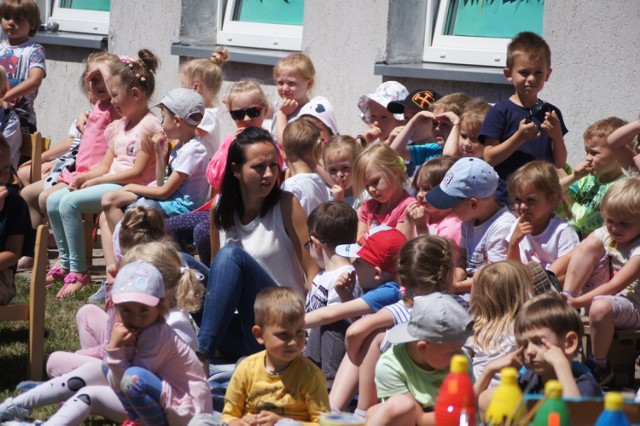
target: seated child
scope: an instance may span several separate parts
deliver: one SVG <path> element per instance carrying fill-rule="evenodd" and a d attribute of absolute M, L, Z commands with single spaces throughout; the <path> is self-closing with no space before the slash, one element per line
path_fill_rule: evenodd
<path fill-rule="evenodd" d="M 453 121 L 453 129 L 449 135 L 443 149 L 443 155 L 450 155 L 457 158 L 464 157 L 468 157 L 483 158 L 484 148 L 483 144 L 478 140 L 480 130 L 483 122 L 491 106 L 481 98 L 479 98 L 469 101 L 458 121 Z"/>
<path fill-rule="evenodd" d="M 522 389 L 528 388 L 532 394 L 543 394 L 545 383 L 549 380 L 557 380 L 561 383 L 564 397 L 602 397 L 602 390 L 584 364 L 573 360 L 579 350 L 583 333 L 583 327 L 580 317 L 575 309 L 570 306 L 557 295 L 545 294 L 530 300 L 522 307 L 515 320 L 515 334 L 519 348 L 510 354 L 489 363 L 482 374 L 477 380 L 474 387 L 476 394 L 486 389 L 492 377 L 505 367 L 512 366 L 518 368 L 524 364 L 526 370 L 519 376 L 519 384 Z M 481 410 L 487 409 L 481 406 Z"/>
<path fill-rule="evenodd" d="M 320 132 L 314 124 L 306 119 L 301 119 L 292 122 L 285 127 L 282 141 L 287 160 L 289 177 L 280 185 L 282 190 L 293 193 L 300 203 L 308 216 L 320 204 L 329 200 L 329 191 L 324 181 L 316 172 L 317 164 L 314 154 L 314 148 L 320 141 Z"/>
<path fill-rule="evenodd" d="M 399 324 L 388 332 L 388 339 L 394 345 L 382 355 L 376 366 L 375 375 L 378 396 L 383 402 L 370 408 L 367 413 L 367 425 L 435 425 L 435 415 L 433 411 L 440 385 L 447 374 L 452 356 L 460 352 L 463 345 L 472 332 L 472 322 L 467 312 L 452 296 L 437 292 L 414 299 L 414 304 L 409 322 Z"/>
<path fill-rule="evenodd" d="M 570 207 L 572 217 L 568 220 L 582 239 L 583 239 L 596 229 L 602 226 L 603 220 L 600 210 L 602 200 L 609 187 L 615 182 L 623 178 L 623 169 L 620 162 L 632 158 L 631 140 L 616 149 L 609 147 L 607 140 L 612 133 L 626 124 L 625 120 L 615 117 L 611 117 L 594 122 L 586 129 L 583 135 L 586 159 L 575 167 L 572 173 L 560 180 L 562 186 L 565 192 L 567 201 Z M 620 152 L 625 152 L 625 156 L 617 156 Z"/>
<path fill-rule="evenodd" d="M 617 160 L 621 165 L 626 174 L 631 176 L 639 174 L 640 164 L 640 156 L 638 150 L 637 136 L 640 135 L 640 118 L 639 118 L 617 129 L 607 137 L 606 142 L 614 154 Z"/>
<path fill-rule="evenodd" d="M 15 280 L 16 266 L 22 254 L 25 235 L 31 231 L 31 225 L 27 206 L 24 200 L 19 196 L 17 188 L 8 186 L 11 174 L 10 153 L 10 147 L 6 139 L 0 134 L 0 305 L 7 305 L 16 294 Z"/>
<path fill-rule="evenodd" d="M 457 293 L 468 293 L 471 288 L 473 275 L 479 267 L 487 263 L 494 263 L 506 259 L 508 246 L 506 238 L 515 218 L 506 206 L 497 203 L 494 197 L 498 184 L 498 175 L 492 167 L 481 159 L 470 157 L 458 160 L 449 170 L 440 184 L 427 193 L 426 198 L 430 205 L 441 210 L 450 209 L 462 221 L 461 244 L 463 255 L 456 272 L 456 280 L 452 290 Z"/>
<path fill-rule="evenodd" d="M 267 424 L 272 425 L 284 418 L 296 420 L 306 424 L 317 423 L 321 414 L 330 411 L 325 378 L 319 368 L 301 354 L 305 342 L 304 303 L 298 292 L 289 288 L 275 286 L 264 289 L 255 297 L 255 324 L 252 329 L 257 341 L 264 346 L 265 350 L 249 356 L 241 361 L 234 372 L 226 393 L 222 420 L 230 425 L 248 425 Z"/>
<path fill-rule="evenodd" d="M 370 128 L 362 135 L 358 137 L 364 147 L 365 146 L 378 140 L 382 142 L 386 142 L 393 129 L 404 124 L 404 116 L 401 114 L 393 114 L 388 111 L 387 107 L 390 102 L 402 100 L 406 98 L 409 94 L 405 86 L 395 81 L 388 81 L 379 85 L 374 93 L 363 95 L 359 98 L 358 107 L 361 112 L 361 118 Z"/>
<path fill-rule="evenodd" d="M 351 292 L 345 287 L 346 281 L 338 279 L 344 273 L 351 273 L 355 270 L 349 259 L 336 253 L 337 245 L 352 244 L 356 241 L 357 221 L 357 213 L 345 203 L 339 202 L 325 202 L 312 211 L 307 220 L 309 232 L 309 239 L 307 246 L 313 259 L 322 269 L 312 281 L 311 290 L 307 293 L 305 312 L 309 312 L 326 306 L 333 305 L 350 300 L 361 295 L 361 289 L 356 284 Z M 305 355 L 321 366 L 330 388 L 337 370 L 345 354 L 345 335 L 349 322 L 342 320 L 328 326 L 317 327 L 308 329 L 307 343 L 304 351 Z M 285 128 L 285 142 L 287 133 Z"/>

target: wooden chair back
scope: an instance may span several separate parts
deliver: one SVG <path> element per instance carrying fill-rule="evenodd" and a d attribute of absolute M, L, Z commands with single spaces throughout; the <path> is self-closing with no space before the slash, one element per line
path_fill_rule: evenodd
<path fill-rule="evenodd" d="M 36 182 L 42 179 L 41 171 L 42 159 L 42 152 L 49 148 L 50 142 L 50 138 L 43 138 L 39 132 L 31 134 L 29 133 L 22 133 L 22 143 L 20 153 L 22 159 L 31 159 L 31 182 Z"/>

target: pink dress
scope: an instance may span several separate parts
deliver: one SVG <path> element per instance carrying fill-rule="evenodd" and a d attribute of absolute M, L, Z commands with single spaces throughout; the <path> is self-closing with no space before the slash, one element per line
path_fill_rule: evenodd
<path fill-rule="evenodd" d="M 359 221 L 367 224 L 367 229 L 370 229 L 375 226 L 384 225 L 395 228 L 399 223 L 403 223 L 405 220 L 405 213 L 406 209 L 415 199 L 409 193 L 405 192 L 403 196 L 395 207 L 387 213 L 381 214 L 375 213 L 380 205 L 378 201 L 371 199 L 364 202 L 359 210 L 358 217 Z"/>

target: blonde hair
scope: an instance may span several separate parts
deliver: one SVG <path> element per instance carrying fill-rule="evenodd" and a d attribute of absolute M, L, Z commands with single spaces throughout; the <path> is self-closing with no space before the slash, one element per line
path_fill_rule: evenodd
<path fill-rule="evenodd" d="M 258 104 L 264 107 L 268 107 L 269 103 L 267 98 L 258 81 L 253 79 L 243 79 L 236 82 L 230 87 L 228 92 L 223 101 L 226 104 L 229 111 L 231 110 L 231 105 L 235 97 L 240 94 L 251 94 L 258 100 Z"/>
<path fill-rule="evenodd" d="M 164 215 L 154 208 L 137 206 L 127 209 L 120 223 L 120 230 L 118 240 L 120 245 L 120 249 L 124 254 L 131 248 L 138 244 L 149 242 L 161 239 L 166 235 Z"/>
<path fill-rule="evenodd" d="M 354 164 L 358 156 L 362 151 L 362 145 L 357 140 L 350 136 L 346 135 L 334 135 L 328 140 L 316 145 L 314 149 L 314 153 L 316 160 L 324 165 L 325 163 L 326 157 L 329 152 L 335 151 L 343 149 L 351 154 L 352 161 L 352 165 Z"/>
<path fill-rule="evenodd" d="M 223 84 L 223 78 L 222 65 L 227 61 L 229 56 L 226 48 L 222 47 L 212 53 L 211 58 L 201 58 L 193 59 L 183 64 L 180 70 L 181 75 L 186 79 L 193 83 L 201 82 L 201 93 L 204 99 L 206 106 L 213 106 Z"/>
<path fill-rule="evenodd" d="M 608 216 L 627 217 L 631 216 L 636 217 L 640 216 L 640 179 L 635 177 L 630 177 L 617 182 L 610 186 L 602 200 L 601 205 L 601 212 L 604 217 Z"/>
<path fill-rule="evenodd" d="M 305 312 L 304 302 L 300 294 L 291 288 L 279 286 L 272 286 L 264 289 L 257 294 L 254 304 L 254 315 L 256 325 L 263 327 L 267 325 L 290 324 L 297 322 L 304 318 Z"/>
<path fill-rule="evenodd" d="M 460 118 L 460 125 L 464 122 L 468 123 L 479 133 L 480 129 L 485 118 L 488 112 L 492 106 L 480 98 L 476 98 L 471 100 L 467 103 L 463 112 Z"/>
<path fill-rule="evenodd" d="M 119 57 L 106 51 L 99 51 L 91 53 L 86 59 L 85 62 L 85 72 L 88 72 L 90 69 L 92 64 L 99 63 L 104 63 L 112 68 L 120 62 Z"/>
<path fill-rule="evenodd" d="M 527 190 L 532 190 L 545 195 L 549 199 L 555 195 L 557 204 L 561 204 L 569 219 L 571 218 L 571 212 L 563 198 L 563 192 L 556 169 L 551 163 L 541 160 L 536 160 L 523 165 L 510 176 L 507 183 L 509 195 L 513 199 Z"/>
<path fill-rule="evenodd" d="M 283 134 L 283 144 L 284 150 L 288 158 L 293 161 L 299 159 L 315 161 L 314 154 L 315 146 L 320 143 L 321 136 L 319 130 L 311 121 L 304 119 L 299 119 L 288 124 L 285 128 Z"/>
<path fill-rule="evenodd" d="M 372 165 L 378 169 L 389 182 L 396 182 L 399 189 L 404 189 L 408 181 L 408 177 L 406 171 L 406 167 L 403 160 L 398 153 L 386 145 L 380 142 L 376 142 L 371 144 L 361 152 L 355 162 L 353 174 L 353 182 L 354 194 L 360 194 L 366 189 L 365 174 L 367 166 Z"/>
<path fill-rule="evenodd" d="M 614 131 L 628 123 L 627 121 L 617 117 L 613 116 L 595 122 L 588 126 L 583 135 L 583 138 L 585 142 L 595 139 L 605 139 Z M 633 149 L 633 139 L 629 146 Z"/>
<path fill-rule="evenodd" d="M 470 302 L 470 310 L 474 324 L 473 342 L 487 351 L 498 349 L 505 334 L 511 334 L 513 330 L 513 324 L 522 306 L 534 295 L 532 277 L 529 269 L 517 261 L 508 260 L 482 266 L 474 277 Z"/>
<path fill-rule="evenodd" d="M 433 112 L 437 110 L 441 110 L 447 112 L 451 111 L 452 112 L 459 116 L 461 115 L 471 100 L 470 96 L 461 92 L 457 92 L 444 96 L 437 101 L 430 105 L 429 111 Z"/>
<path fill-rule="evenodd" d="M 198 280 L 194 271 L 188 268 L 184 268 L 181 256 L 176 248 L 169 238 L 164 238 L 160 240 L 137 245 L 131 248 L 126 254 L 123 260 L 123 265 L 135 261 L 143 261 L 154 265 L 160 272 L 163 278 L 165 290 L 173 292 L 176 304 L 170 303 L 171 306 L 176 306 L 180 309 L 187 312 L 195 312 L 199 310 L 201 306 L 205 291 L 203 286 Z"/>
<path fill-rule="evenodd" d="M 451 240 L 439 236 L 423 235 L 410 240 L 400 250 L 398 265 L 398 275 L 401 284 L 417 296 L 447 291 L 453 282 L 453 249 Z"/>
<path fill-rule="evenodd" d="M 313 63 L 309 57 L 303 53 L 292 53 L 279 60 L 274 67 L 273 72 L 273 77 L 276 81 L 279 73 L 285 68 L 292 69 L 295 74 L 298 74 L 307 80 L 314 80 L 316 72 Z"/>

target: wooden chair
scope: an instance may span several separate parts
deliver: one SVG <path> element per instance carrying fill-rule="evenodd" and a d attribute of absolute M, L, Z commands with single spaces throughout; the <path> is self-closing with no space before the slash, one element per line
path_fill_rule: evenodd
<path fill-rule="evenodd" d="M 42 152 L 48 149 L 50 142 L 50 138 L 43 138 L 39 132 L 31 134 L 27 133 L 22 133 L 22 143 L 20 153 L 21 157 L 21 161 L 31 160 L 31 172 L 30 174 L 31 182 L 36 182 L 42 179 L 41 178 Z"/>
<path fill-rule="evenodd" d="M 46 288 L 44 284 L 48 261 L 47 252 L 47 238 L 48 232 L 46 226 L 40 225 L 37 230 L 34 254 L 34 264 L 31 277 L 29 299 L 27 303 L 0 306 L 0 321 L 29 321 L 28 377 L 32 380 L 41 381 L 43 376 L 45 316 L 45 298 Z"/>

